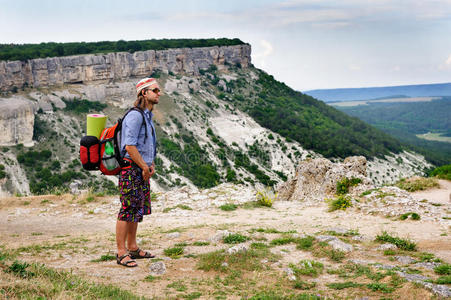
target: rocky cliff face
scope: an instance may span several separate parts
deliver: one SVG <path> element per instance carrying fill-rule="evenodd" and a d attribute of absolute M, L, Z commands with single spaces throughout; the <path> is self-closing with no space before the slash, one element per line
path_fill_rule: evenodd
<path fill-rule="evenodd" d="M 14 145 L 19 144 L 32 145 L 34 118 L 34 114 L 36 110 L 36 104 L 29 100 L 21 97 L 12 97 L 14 98 L 0 99 L 0 145 Z"/>
<path fill-rule="evenodd" d="M 74 83 L 82 83 L 86 84 L 100 82 L 108 82 L 130 78 L 148 76 L 156 70 L 175 73 L 199 74 L 199 69 L 206 69 L 211 65 L 216 65 L 220 69 L 226 64 L 234 65 L 239 64 L 243 67 L 249 67 L 251 60 L 251 45 L 238 45 L 234 46 L 172 49 L 157 51 L 153 50 L 131 53 L 125 52 L 111 53 L 103 55 L 89 55 L 36 59 L 25 61 L 0 62 L 0 90 L 5 91 L 26 86 L 41 87 Z"/>

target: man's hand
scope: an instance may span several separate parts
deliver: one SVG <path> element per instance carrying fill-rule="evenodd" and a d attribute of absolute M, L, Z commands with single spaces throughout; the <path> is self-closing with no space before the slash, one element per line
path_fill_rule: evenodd
<path fill-rule="evenodd" d="M 150 177 L 152 177 L 154 175 L 155 171 L 155 165 L 153 162 L 152 164 L 149 168 L 150 172 Z"/>
<path fill-rule="evenodd" d="M 142 174 L 144 182 L 148 182 L 150 178 L 153 174 L 152 172 L 151 174 L 150 168 L 144 168 L 142 172 Z"/>

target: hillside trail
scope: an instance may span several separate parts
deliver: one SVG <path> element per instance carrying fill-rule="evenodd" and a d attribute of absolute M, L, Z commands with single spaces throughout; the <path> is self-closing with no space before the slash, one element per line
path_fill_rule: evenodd
<path fill-rule="evenodd" d="M 295 201 L 276 201 L 272 208 L 259 207 L 247 209 L 241 207 L 233 211 L 223 211 L 218 208 L 218 197 L 231 199 L 227 190 L 213 189 L 180 199 L 177 192 L 160 196 L 153 204 L 152 216 L 146 216 L 138 229 L 138 242 L 142 248 L 150 250 L 165 262 L 167 270 L 166 278 L 207 278 L 208 272 L 198 271 L 194 258 L 169 259 L 165 257 L 164 250 L 177 244 L 187 244 L 184 254 L 197 255 L 220 249 L 228 249 L 227 245 L 211 240 L 220 229 L 269 240 L 279 235 L 254 232 L 259 228 L 273 228 L 279 231 L 295 231 L 299 234 L 313 235 L 335 228 L 358 231 L 364 238 L 365 247 L 348 255 L 348 259 L 376 260 L 382 263 L 392 263 L 375 249 L 378 243 L 373 245 L 375 237 L 384 231 L 397 236 L 411 239 L 417 243 L 419 251 L 432 253 L 446 262 L 451 262 L 451 231 L 448 225 L 431 221 L 394 220 L 378 215 L 365 215 L 354 209 L 330 212 L 324 202 L 311 207 Z M 19 253 L 21 260 L 43 263 L 50 267 L 74 272 L 98 282 L 112 283 L 128 289 L 127 281 L 134 281 L 140 289 L 138 294 L 160 296 L 158 288 L 164 289 L 165 281 L 154 282 L 151 289 L 141 282 L 148 275 L 151 261 L 140 260 L 138 268 L 127 269 L 117 265 L 115 261 L 91 262 L 106 254 L 115 255 L 115 221 L 119 207 L 118 197 L 98 197 L 90 202 L 81 195 L 43 196 L 0 198 L 0 245 Z M 451 191 L 451 182 L 440 180 L 440 188 L 411 194 L 417 197 L 448 205 Z M 283 255 L 282 264 L 295 263 L 302 259 L 315 259 L 310 253 L 297 251 L 289 246 L 271 248 Z M 254 191 L 244 187 L 234 187 L 233 192 L 241 195 L 240 204 L 255 200 Z M 191 246 L 197 241 L 212 241 L 209 245 L 202 247 Z M 190 206 L 190 210 L 182 209 L 181 204 Z"/>

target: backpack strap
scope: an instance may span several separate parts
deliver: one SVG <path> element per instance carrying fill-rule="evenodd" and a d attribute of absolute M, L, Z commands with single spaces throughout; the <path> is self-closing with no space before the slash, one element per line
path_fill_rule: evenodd
<path fill-rule="evenodd" d="M 133 107 L 128 110 L 122 118 L 121 121 L 121 125 L 122 127 L 122 122 L 128 114 L 129 113 L 132 111 L 136 111 L 140 112 L 141 115 L 143 119 L 143 123 L 141 124 L 145 125 L 145 138 L 146 140 L 148 136 L 146 122 L 143 110 L 137 107 Z"/>
<path fill-rule="evenodd" d="M 128 114 L 132 111 L 136 111 L 140 112 L 141 116 L 142 116 L 143 120 L 141 127 L 144 125 L 145 131 L 145 139 L 147 139 L 148 135 L 147 129 L 146 122 L 143 110 L 137 107 L 132 107 L 134 108 L 131 108 L 126 112 L 122 118 L 118 119 L 118 127 L 115 131 L 114 136 L 114 140 L 116 141 L 118 140 L 117 135 L 119 131 L 122 131 L 122 125 L 123 121 Z M 119 143 L 117 142 L 113 144 L 115 148 L 116 158 L 122 168 L 126 167 L 130 165 L 130 163 L 123 160 L 123 159 L 120 155 Z"/>

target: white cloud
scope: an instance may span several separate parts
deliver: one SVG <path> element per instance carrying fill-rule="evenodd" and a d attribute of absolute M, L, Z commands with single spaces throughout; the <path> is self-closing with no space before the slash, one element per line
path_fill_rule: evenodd
<path fill-rule="evenodd" d="M 349 71 L 350 70 L 353 71 L 360 71 L 361 69 L 361 67 L 357 65 L 352 65 L 354 64 L 348 66 Z"/>
<path fill-rule="evenodd" d="M 445 63 L 447 64 L 445 65 L 451 66 L 451 53 L 448 58 Z"/>
<path fill-rule="evenodd" d="M 260 40 L 260 45 L 262 49 L 261 48 L 260 52 L 255 53 L 252 57 L 252 60 L 256 62 L 256 66 L 257 65 L 262 68 L 266 66 L 266 58 L 272 54 L 273 52 L 273 47 L 271 43 L 266 40 Z"/>

